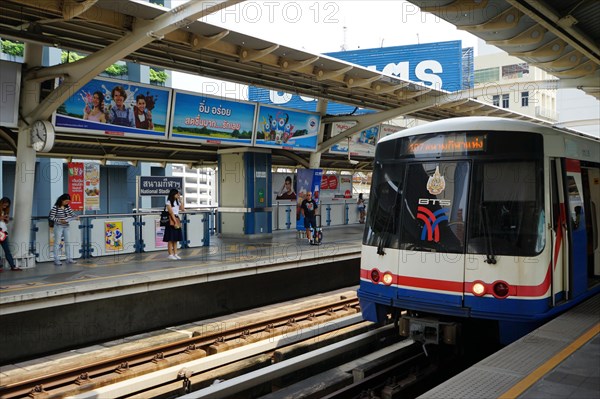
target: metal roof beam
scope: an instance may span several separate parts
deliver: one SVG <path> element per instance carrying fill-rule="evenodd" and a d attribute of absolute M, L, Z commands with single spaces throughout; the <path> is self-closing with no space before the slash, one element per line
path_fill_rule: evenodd
<path fill-rule="evenodd" d="M 243 1 L 245 0 L 190 0 L 189 2 L 170 10 L 150 21 L 136 20 L 133 31 L 110 45 L 99 51 L 74 63 L 57 65 L 39 70 L 29 71 L 25 78 L 40 79 L 44 77 L 52 77 L 58 74 L 65 75 L 63 82 L 25 118 L 30 123 L 35 120 L 49 118 L 59 105 L 65 102 L 73 92 L 79 89 L 113 63 L 126 57 L 136 50 L 156 40 L 161 40 L 166 34 L 189 24 L 202 17 Z"/>

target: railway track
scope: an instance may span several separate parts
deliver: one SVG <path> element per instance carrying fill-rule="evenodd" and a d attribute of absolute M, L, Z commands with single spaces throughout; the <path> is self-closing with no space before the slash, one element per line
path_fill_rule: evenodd
<path fill-rule="evenodd" d="M 283 336 L 288 338 L 295 335 L 300 339 L 305 332 L 310 329 L 326 333 L 335 330 L 334 320 L 344 318 L 349 320 L 338 325 L 341 327 L 358 322 L 360 318 L 357 298 L 341 298 L 334 302 L 322 304 L 256 322 L 219 331 L 196 334 L 190 338 L 91 363 L 83 364 L 54 372 L 46 375 L 9 383 L 0 388 L 0 399 L 7 399 L 28 397 L 51 398 L 59 398 L 68 396 L 85 397 L 85 392 L 93 391 L 151 373 L 188 363 L 194 360 L 213 357 L 217 359 L 216 355 L 238 348 L 247 347 L 256 342 Z M 185 371 L 175 379 L 180 382 L 186 378 Z"/>

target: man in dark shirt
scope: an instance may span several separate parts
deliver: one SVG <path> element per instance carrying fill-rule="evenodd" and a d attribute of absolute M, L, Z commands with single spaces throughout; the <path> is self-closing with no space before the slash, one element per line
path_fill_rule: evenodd
<path fill-rule="evenodd" d="M 316 230 L 316 214 L 318 207 L 317 203 L 312 199 L 312 194 L 310 191 L 306 193 L 306 196 L 301 205 L 301 211 L 304 218 L 304 227 L 305 225 L 307 239 L 311 242 L 312 240 L 311 231 L 311 227 Z"/>

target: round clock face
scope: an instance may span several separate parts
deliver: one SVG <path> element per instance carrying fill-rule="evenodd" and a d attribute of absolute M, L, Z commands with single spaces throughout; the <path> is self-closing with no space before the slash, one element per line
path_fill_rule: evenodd
<path fill-rule="evenodd" d="M 30 129 L 31 133 L 31 145 L 35 151 L 44 152 L 49 151 L 52 147 L 54 143 L 54 131 L 51 122 L 38 120 L 33 123 Z"/>

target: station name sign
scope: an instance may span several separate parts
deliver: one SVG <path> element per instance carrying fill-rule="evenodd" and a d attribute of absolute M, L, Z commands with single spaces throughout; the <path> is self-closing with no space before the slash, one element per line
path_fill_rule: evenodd
<path fill-rule="evenodd" d="M 181 193 L 183 186 L 183 177 L 159 177 L 139 176 L 139 190 L 140 196 L 167 196 L 171 189 L 178 189 Z"/>

